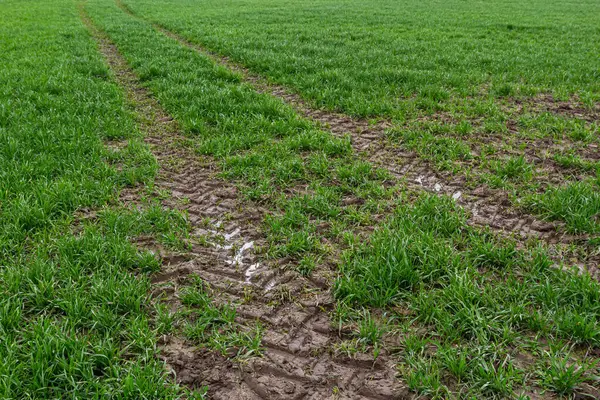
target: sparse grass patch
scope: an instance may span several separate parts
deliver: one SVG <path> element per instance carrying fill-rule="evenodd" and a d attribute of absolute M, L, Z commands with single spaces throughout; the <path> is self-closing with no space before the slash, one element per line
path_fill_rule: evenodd
<path fill-rule="evenodd" d="M 590 379 L 586 373 L 597 366 L 598 360 L 592 363 L 586 363 L 582 365 L 578 365 L 572 362 L 571 353 L 565 349 L 552 348 L 547 353 L 547 361 L 541 365 L 539 372 L 543 386 L 553 391 L 562 395 L 568 395 L 572 393 L 577 386 Z"/>
<path fill-rule="evenodd" d="M 502 181 L 505 180 L 516 182 L 525 182 L 531 180 L 533 173 L 533 166 L 525 160 L 525 156 L 520 156 L 516 157 L 510 157 L 504 160 L 499 160 L 492 163 L 492 170 L 498 179 Z"/>
<path fill-rule="evenodd" d="M 472 158 L 470 147 L 466 142 L 441 135 L 439 136 L 433 133 L 427 131 L 398 129 L 389 131 L 388 134 L 391 138 L 401 141 L 406 147 L 418 153 L 420 157 L 431 161 L 441 169 L 452 169 L 454 162 L 461 160 L 467 160 Z"/>
<path fill-rule="evenodd" d="M 573 154 L 555 154 L 554 159 L 559 165 L 565 168 L 589 172 L 595 171 L 597 175 L 600 173 L 600 164 L 597 162 L 593 162 L 583 159 L 577 155 Z"/>

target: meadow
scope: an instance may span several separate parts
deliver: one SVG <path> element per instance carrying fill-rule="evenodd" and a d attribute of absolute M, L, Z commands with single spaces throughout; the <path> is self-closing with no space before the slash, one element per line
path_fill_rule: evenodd
<path fill-rule="evenodd" d="M 160 0 L 35 0 L 25 6 L 19 1 L 0 2 L 1 51 L 7 60 L 0 69 L 0 349 L 0 398 L 29 398 L 596 398 L 600 397 L 600 163 L 599 4 L 593 1 L 565 2 L 388 1 Z"/>

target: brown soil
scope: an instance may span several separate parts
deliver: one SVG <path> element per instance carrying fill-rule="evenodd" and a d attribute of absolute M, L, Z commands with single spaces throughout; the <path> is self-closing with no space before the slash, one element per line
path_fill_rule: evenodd
<path fill-rule="evenodd" d="M 211 286 L 218 302 L 235 302 L 240 323 L 254 324 L 258 320 L 265 329 L 263 340 L 264 356 L 235 363 L 223 356 L 198 348 L 184 338 L 175 336 L 163 337 L 160 342 L 161 354 L 178 383 L 192 387 L 209 386 L 209 396 L 218 399 L 321 399 L 328 398 L 351 399 L 378 399 L 413 398 L 405 387 L 396 377 L 395 363 L 385 354 L 380 354 L 376 361 L 362 354 L 352 358 L 341 356 L 332 351 L 342 338 L 332 326 L 328 315 L 334 302 L 322 281 L 304 279 L 296 273 L 280 268 L 276 262 L 267 263 L 253 251 L 266 243 L 259 227 L 267 211 L 259 206 L 241 201 L 234 185 L 215 176 L 218 169 L 213 159 L 202 160 L 179 143 L 186 141 L 176 123 L 160 106 L 147 90 L 143 89 L 114 45 L 93 24 L 82 10 L 82 19 L 98 43 L 99 47 L 139 119 L 139 125 L 161 167 L 157 184 L 161 188 L 171 190 L 172 198 L 165 201 L 165 206 L 187 211 L 195 238 L 209 237 L 210 246 L 197 244 L 186 254 L 163 254 L 163 269 L 153 277 L 154 296 L 163 298 L 177 309 L 179 288 L 187 282 L 191 274 L 197 274 Z"/>
<path fill-rule="evenodd" d="M 576 97 L 571 98 L 569 101 L 562 101 L 557 99 L 551 94 L 540 94 L 530 99 L 522 101 L 517 101 L 516 104 L 521 107 L 525 106 L 534 111 L 541 112 L 548 112 L 564 116 L 570 118 L 574 118 L 590 122 L 596 122 L 600 121 L 600 104 L 596 104 L 591 107 L 584 107 L 580 100 Z"/>

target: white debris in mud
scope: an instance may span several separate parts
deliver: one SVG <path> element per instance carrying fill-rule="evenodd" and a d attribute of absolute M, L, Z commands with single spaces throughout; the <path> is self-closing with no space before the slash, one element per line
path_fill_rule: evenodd
<path fill-rule="evenodd" d="M 440 192 L 442 189 L 442 185 L 438 183 L 436 183 L 434 187 L 434 189 L 436 192 Z"/>
<path fill-rule="evenodd" d="M 244 256 L 244 252 L 249 249 L 253 247 L 254 243 L 255 242 L 251 241 L 243 244 L 241 248 L 240 248 L 232 259 L 228 260 L 226 260 L 227 263 L 231 265 L 240 265 L 244 262 L 242 262 Z"/>
<path fill-rule="evenodd" d="M 198 235 L 208 234 L 214 239 L 207 242 L 209 244 L 219 250 L 229 251 L 239 246 L 239 245 L 244 239 L 241 235 L 241 229 L 237 227 L 229 233 L 225 233 L 212 229 L 199 229 L 197 233 Z M 244 257 L 247 250 L 251 249 L 254 245 L 253 241 L 244 242 L 233 255 L 227 255 L 225 262 L 230 265 L 235 266 L 242 266 Z M 223 226 L 223 222 L 218 220 L 213 223 L 216 228 Z M 259 266 L 255 264 L 249 268 L 250 273 Z"/>
<path fill-rule="evenodd" d="M 274 288 L 276 284 L 276 282 L 277 281 L 273 280 L 269 282 L 268 282 L 266 286 L 265 287 L 265 292 L 268 292 Z"/>
<path fill-rule="evenodd" d="M 236 227 L 229 233 L 225 233 L 218 227 L 223 227 L 223 222 L 218 220 L 213 222 L 213 226 L 217 229 L 199 229 L 196 233 L 199 235 L 209 235 L 212 239 L 207 243 L 219 250 L 228 252 L 223 255 L 225 259 L 224 262 L 231 266 L 244 271 L 246 284 L 252 284 L 251 280 L 254 275 L 260 271 L 261 263 L 255 263 L 246 267 L 243 260 L 249 255 L 246 253 L 254 247 L 254 241 L 247 241 L 243 236 L 241 228 Z M 275 286 L 275 282 L 272 282 L 269 290 Z"/>
<path fill-rule="evenodd" d="M 458 191 L 452 195 L 452 197 L 454 200 L 458 200 L 461 197 L 462 193 L 461 191 Z"/>
<path fill-rule="evenodd" d="M 423 183 L 423 176 L 420 176 L 416 178 L 415 181 L 416 182 L 422 185 Z"/>
<path fill-rule="evenodd" d="M 224 235 L 224 239 L 227 241 L 229 241 L 240 233 L 240 228 L 236 228 L 232 233 Z"/>
<path fill-rule="evenodd" d="M 257 271 L 260 265 L 259 263 L 254 263 L 256 264 L 252 264 L 245 272 L 245 278 L 246 276 L 245 282 L 249 284 L 252 277 Z"/>

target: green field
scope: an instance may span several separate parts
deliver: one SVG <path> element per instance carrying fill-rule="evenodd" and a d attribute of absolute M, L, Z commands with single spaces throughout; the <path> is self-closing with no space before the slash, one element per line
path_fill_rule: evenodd
<path fill-rule="evenodd" d="M 165 398 L 444 398 L 600 398 L 600 35 L 598 2 L 527 1 L 523 2 L 436 1 L 112 0 L 0 1 L 0 194 L 0 398 Z"/>
<path fill-rule="evenodd" d="M 467 96 L 482 97 L 530 96 L 548 93 L 566 99 L 576 94 L 582 103 L 591 105 L 599 100 L 597 57 L 600 49 L 597 21 L 600 6 L 596 1 L 560 2 L 535 1 L 519 2 L 432 1 L 312 1 L 308 2 L 264 0 L 251 1 L 123 0 L 131 9 L 148 18 L 238 62 L 278 83 L 289 85 L 317 105 L 359 116 L 387 116 L 401 119 L 416 108 L 450 107 L 447 100 L 461 101 Z"/>

